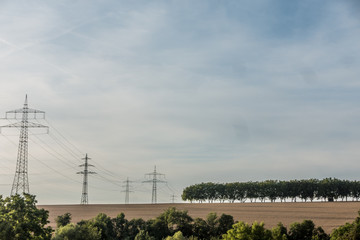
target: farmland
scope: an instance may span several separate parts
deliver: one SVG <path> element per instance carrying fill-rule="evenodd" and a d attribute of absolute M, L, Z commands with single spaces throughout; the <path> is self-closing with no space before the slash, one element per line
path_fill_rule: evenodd
<path fill-rule="evenodd" d="M 49 218 L 51 226 L 55 227 L 55 218 L 67 212 L 72 213 L 72 222 L 75 223 L 83 219 L 89 219 L 94 217 L 99 213 L 104 213 L 111 217 L 115 217 L 119 213 L 123 212 L 128 220 L 135 218 L 142 218 L 146 220 L 154 218 L 170 207 L 175 207 L 180 210 L 188 210 L 189 215 L 194 218 L 198 217 L 205 218 L 209 212 L 216 212 L 219 216 L 223 213 L 229 214 L 233 216 L 235 220 L 251 223 L 255 221 L 259 222 L 264 221 L 267 228 L 271 228 L 280 222 L 287 226 L 294 222 L 300 222 L 305 219 L 312 219 L 317 226 L 322 226 L 328 234 L 335 228 L 348 222 L 352 222 L 358 214 L 358 210 L 360 210 L 360 202 L 291 202 L 281 203 L 277 202 L 275 203 L 196 203 L 158 204 L 101 204 L 79 205 L 40 205 L 37 207 L 47 209 L 50 214 Z"/>

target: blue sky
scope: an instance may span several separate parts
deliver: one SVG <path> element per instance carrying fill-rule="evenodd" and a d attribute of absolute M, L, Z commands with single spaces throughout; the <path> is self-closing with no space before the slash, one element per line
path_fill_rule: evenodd
<path fill-rule="evenodd" d="M 336 177 L 344 179 L 358 179 L 360 132 L 359 126 L 360 26 L 358 1 L 277 1 L 59 1 L 55 2 L 33 1 L 0 1 L 0 78 L 1 84 L 0 113 L 3 118 L 6 111 L 22 107 L 26 93 L 29 98 L 29 107 L 46 111 L 46 121 L 38 120 L 44 124 L 51 124 L 49 136 L 38 130 L 32 130 L 29 142 L 29 168 L 30 190 L 42 204 L 80 202 L 82 177 L 75 174 L 84 154 L 88 153 L 99 175 L 90 177 L 89 199 L 90 203 L 123 203 L 125 198 L 122 186 L 127 177 L 134 181 L 130 202 L 151 202 L 151 186 L 144 183 L 144 174 L 151 172 L 156 164 L 159 172 L 166 174 L 167 185 L 159 185 L 159 202 L 170 202 L 170 194 L 175 194 L 180 202 L 182 189 L 189 185 L 206 181 L 219 182 Z M 3 129 L 0 138 L 0 194 L 9 195 L 15 170 L 18 136 L 18 131 Z M 7 120 L 2 120 L 1 125 L 9 124 Z"/>

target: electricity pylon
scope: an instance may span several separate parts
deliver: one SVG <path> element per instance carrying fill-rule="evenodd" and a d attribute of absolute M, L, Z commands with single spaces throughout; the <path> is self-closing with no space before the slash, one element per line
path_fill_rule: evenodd
<path fill-rule="evenodd" d="M 18 116 L 20 113 L 21 117 L 21 121 L 3 126 L 0 127 L 13 128 L 20 128 L 20 133 L 18 151 L 16 169 L 11 191 L 11 195 L 22 193 L 29 193 L 28 168 L 28 128 L 48 128 L 48 126 L 27 121 L 30 119 L 45 119 L 45 112 L 38 110 L 28 108 L 27 94 L 23 108 L 10 111 L 6 111 L 5 119 L 9 120 L 11 119 L 16 120 L 20 119 Z M 40 117 L 37 116 L 40 115 Z"/>
<path fill-rule="evenodd" d="M 157 183 L 165 183 L 167 182 L 159 179 L 157 178 L 166 175 L 157 172 L 156 170 L 156 166 L 154 166 L 154 172 L 146 174 L 144 174 L 150 177 L 152 176 L 152 178 L 151 180 L 143 181 L 145 183 L 152 183 L 152 204 L 156 204 L 157 202 Z"/>
<path fill-rule="evenodd" d="M 134 192 L 130 190 L 130 183 L 134 181 L 129 181 L 129 179 L 128 177 L 126 181 L 123 182 L 127 184 L 126 185 L 122 187 L 125 187 L 125 191 L 121 191 L 124 192 L 125 192 L 125 204 L 129 204 L 129 198 L 130 192 Z"/>
<path fill-rule="evenodd" d="M 171 203 L 175 203 L 176 196 L 173 194 L 169 197 L 171 198 Z"/>
<path fill-rule="evenodd" d="M 94 165 L 88 164 L 88 160 L 92 158 L 88 158 L 87 153 L 84 159 L 83 157 L 83 160 L 85 160 L 85 163 L 78 166 L 80 167 L 84 167 L 84 171 L 78 172 L 76 173 L 78 174 L 82 174 L 84 175 L 83 179 L 83 183 L 81 200 L 81 204 L 84 205 L 88 204 L 88 174 L 96 174 L 96 172 L 89 171 L 88 168 L 89 167 L 94 167 Z"/>

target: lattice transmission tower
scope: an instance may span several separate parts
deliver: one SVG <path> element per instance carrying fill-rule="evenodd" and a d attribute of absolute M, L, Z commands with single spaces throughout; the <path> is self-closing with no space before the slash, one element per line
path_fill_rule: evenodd
<path fill-rule="evenodd" d="M 17 120 L 21 119 L 21 121 L 2 126 L 0 128 L 16 128 L 20 129 L 20 133 L 18 151 L 16 169 L 11 191 L 11 195 L 19 194 L 24 193 L 30 193 L 29 189 L 28 170 L 28 128 L 47 128 L 49 127 L 38 123 L 30 122 L 29 119 L 45 119 L 45 112 L 39 110 L 28 108 L 28 104 L 27 95 L 26 95 L 24 104 L 23 108 L 10 111 L 6 111 L 5 119 L 10 120 Z M 20 119 L 19 114 L 21 117 Z"/>
<path fill-rule="evenodd" d="M 173 193 L 171 196 L 170 194 L 171 203 L 175 203 L 176 197 Z"/>
<path fill-rule="evenodd" d="M 134 192 L 129 189 L 131 188 L 130 183 L 134 182 L 132 181 L 130 181 L 128 177 L 126 181 L 123 182 L 127 184 L 122 187 L 125 187 L 125 190 L 121 192 L 125 192 L 125 204 L 129 204 L 129 198 L 130 192 Z"/>
<path fill-rule="evenodd" d="M 85 158 L 82 159 L 85 160 L 85 163 L 78 166 L 80 167 L 84 167 L 84 170 L 76 173 L 78 174 L 82 174 L 84 175 L 83 179 L 83 183 L 81 200 L 81 204 L 84 205 L 88 204 L 88 174 L 96 174 L 96 172 L 90 171 L 89 172 L 88 167 L 93 167 L 95 166 L 90 164 L 89 165 L 88 160 L 92 158 L 88 158 L 88 155 L 86 154 Z"/>
<path fill-rule="evenodd" d="M 156 204 L 157 202 L 157 183 L 166 183 L 166 181 L 161 180 L 157 177 L 163 177 L 166 175 L 157 172 L 156 170 L 156 166 L 154 166 L 154 171 L 151 173 L 145 174 L 145 176 L 153 177 L 152 178 L 152 179 L 145 181 L 142 182 L 147 183 L 152 183 L 152 204 Z"/>

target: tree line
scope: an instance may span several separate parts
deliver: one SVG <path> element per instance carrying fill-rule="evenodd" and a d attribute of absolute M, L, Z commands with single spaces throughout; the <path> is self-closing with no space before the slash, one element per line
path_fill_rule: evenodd
<path fill-rule="evenodd" d="M 185 210 L 181 210 L 171 207 L 166 210 L 157 217 L 146 221 L 140 218 L 130 220 L 126 219 L 124 213 L 120 213 L 116 217 L 112 218 L 103 213 L 98 214 L 95 218 L 88 220 L 83 220 L 77 223 L 71 223 L 71 215 L 67 213 L 56 218 L 57 228 L 54 235 L 53 240 L 65 240 L 69 239 L 74 240 L 151 240 L 174 239 L 171 237 L 181 235 L 183 239 L 201 240 L 204 239 L 220 239 L 222 235 L 226 233 L 232 227 L 235 222 L 231 215 L 223 214 L 219 216 L 215 213 L 209 213 L 205 219 L 199 218 L 193 219 Z"/>
<path fill-rule="evenodd" d="M 131 240 L 216 240 L 287 240 L 339 240 L 360 239 L 360 212 L 358 217 L 351 223 L 347 223 L 334 229 L 331 234 L 326 233 L 321 226 L 316 226 L 312 220 L 304 220 L 301 222 L 293 222 L 288 228 L 280 222 L 274 227 L 270 229 L 265 228 L 265 224 L 256 222 L 249 224 L 241 221 L 236 223 L 231 215 L 222 214 L 219 218 L 216 213 L 209 213 L 205 219 L 199 218 L 194 219 L 185 211 L 169 208 L 157 217 L 146 221 L 139 219 L 127 220 L 122 212 L 116 218 L 111 218 L 102 213 L 92 219 L 80 222 L 76 224 L 71 223 L 71 215 L 67 213 L 61 216 L 58 216 L 56 220 L 58 228 L 52 240 Z"/>
<path fill-rule="evenodd" d="M 271 229 L 266 229 L 263 222 L 250 224 L 242 222 L 235 222 L 231 215 L 223 214 L 219 216 L 215 213 L 209 213 L 205 219 L 201 218 L 197 218 L 193 219 L 185 210 L 178 210 L 173 207 L 166 210 L 157 217 L 146 221 L 140 218 L 138 219 L 127 220 L 123 212 L 112 218 L 103 213 L 98 214 L 95 218 L 74 223 L 71 222 L 71 213 L 66 213 L 56 218 L 57 227 L 56 231 L 47 225 L 49 215 L 47 210 L 37 208 L 36 203 L 35 196 L 24 194 L 24 196 L 16 195 L 4 199 L 0 195 L 0 240 L 103 240 L 221 240 L 242 240 L 246 239 L 277 240 L 339 240 L 360 239 L 360 212 L 358 217 L 351 223 L 347 223 L 333 230 L 329 236 L 321 227 L 316 227 L 312 220 L 304 220 L 302 223 L 296 222 L 290 225 L 289 230 L 281 223 Z"/>
<path fill-rule="evenodd" d="M 186 187 L 183 191 L 182 198 L 185 201 L 212 202 L 216 201 L 217 202 L 246 202 L 244 201 L 256 202 L 257 200 L 262 202 L 269 201 L 273 202 L 277 200 L 281 201 L 281 202 L 289 200 L 293 202 L 299 199 L 303 201 L 312 201 L 316 199 L 323 201 L 334 201 L 340 200 L 344 201 L 353 200 L 359 200 L 360 196 L 360 182 L 358 181 L 341 180 L 336 178 L 326 178 L 321 180 L 316 179 L 294 180 L 287 181 L 269 180 L 258 182 L 244 182 L 222 183 L 214 183 L 210 182 L 197 184 Z"/>

